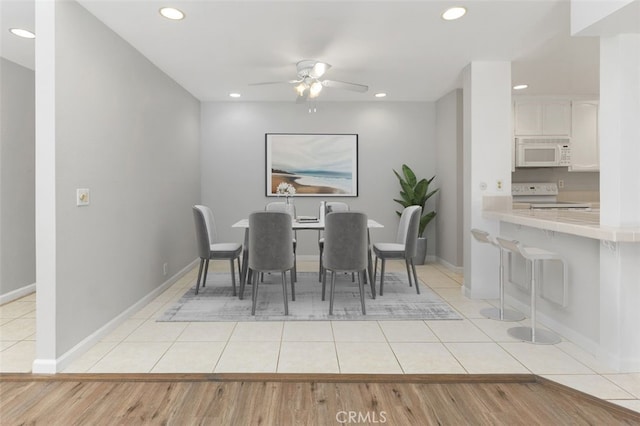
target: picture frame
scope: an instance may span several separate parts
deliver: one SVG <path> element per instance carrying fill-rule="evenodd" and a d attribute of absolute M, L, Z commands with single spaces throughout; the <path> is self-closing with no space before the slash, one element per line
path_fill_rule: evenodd
<path fill-rule="evenodd" d="M 269 197 L 281 196 L 277 189 L 280 184 L 290 184 L 295 190 L 294 197 L 358 197 L 358 134 L 317 134 L 295 133 L 265 133 L 265 194 Z"/>

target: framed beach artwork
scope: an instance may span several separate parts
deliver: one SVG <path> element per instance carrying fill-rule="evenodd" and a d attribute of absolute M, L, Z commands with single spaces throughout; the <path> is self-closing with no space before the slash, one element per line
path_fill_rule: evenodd
<path fill-rule="evenodd" d="M 266 196 L 278 196 L 278 187 L 288 183 L 295 189 L 295 196 L 317 196 L 328 197 L 332 196 L 351 197 L 358 197 L 358 134 L 286 134 L 266 133 L 265 137 L 266 155 Z"/>

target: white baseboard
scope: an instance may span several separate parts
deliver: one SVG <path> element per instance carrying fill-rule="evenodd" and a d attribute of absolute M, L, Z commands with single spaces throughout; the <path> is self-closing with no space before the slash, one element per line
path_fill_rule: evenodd
<path fill-rule="evenodd" d="M 33 373 L 42 374 L 54 374 L 63 370 L 101 340 L 104 337 L 114 330 L 132 315 L 145 306 L 190 271 L 198 264 L 199 258 L 190 263 L 158 287 L 142 298 L 123 312 L 70 349 L 55 360 L 47 359 L 36 359 L 33 364 L 32 369 Z"/>
<path fill-rule="evenodd" d="M 36 291 L 36 284 L 35 283 L 28 285 L 12 291 L 8 293 L 0 295 L 0 305 L 8 303 L 23 297 Z"/>
<path fill-rule="evenodd" d="M 450 270 L 457 273 L 463 273 L 464 268 L 453 265 L 441 258 L 436 256 L 434 256 L 435 260 L 437 263 L 442 265 L 449 270 Z"/>

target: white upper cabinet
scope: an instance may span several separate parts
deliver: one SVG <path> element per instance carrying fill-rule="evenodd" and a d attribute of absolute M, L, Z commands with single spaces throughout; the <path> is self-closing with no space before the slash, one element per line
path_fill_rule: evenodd
<path fill-rule="evenodd" d="M 573 101 L 572 108 L 572 129 L 573 129 L 571 141 L 571 164 L 569 171 L 599 171 L 599 150 L 598 127 L 598 101 L 588 100 L 583 101 Z"/>
<path fill-rule="evenodd" d="M 514 115 L 515 121 L 514 130 L 515 136 L 571 136 L 571 102 L 567 100 L 518 100 L 515 102 Z"/>

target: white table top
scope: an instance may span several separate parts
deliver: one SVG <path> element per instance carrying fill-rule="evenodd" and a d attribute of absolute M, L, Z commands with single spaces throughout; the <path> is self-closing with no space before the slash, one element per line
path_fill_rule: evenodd
<path fill-rule="evenodd" d="M 320 230 L 324 229 L 324 223 L 318 222 L 299 222 L 295 220 L 292 226 L 294 230 L 300 230 L 304 229 L 309 230 Z M 233 228 L 249 228 L 249 223 L 248 219 L 241 219 L 232 225 Z M 368 228 L 382 228 L 385 226 L 372 219 L 368 219 Z"/>

